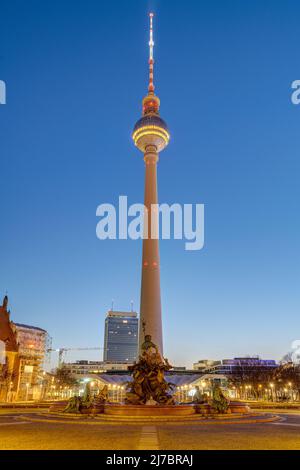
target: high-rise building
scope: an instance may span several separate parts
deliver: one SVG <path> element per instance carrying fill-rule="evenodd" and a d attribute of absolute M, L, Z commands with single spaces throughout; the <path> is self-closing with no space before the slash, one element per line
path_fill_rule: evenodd
<path fill-rule="evenodd" d="M 163 354 L 162 319 L 161 312 L 160 275 L 159 242 L 157 234 L 158 228 L 158 219 L 159 215 L 157 210 L 150 210 L 158 204 L 157 183 L 157 163 L 159 158 L 159 154 L 168 144 L 170 137 L 167 125 L 159 115 L 160 101 L 154 92 L 154 58 L 153 51 L 154 47 L 153 34 L 153 14 L 150 13 L 149 69 L 149 76 L 148 95 L 143 99 L 142 114 L 142 118 L 138 120 L 134 128 L 132 136 L 135 144 L 139 150 L 143 152 L 145 165 L 145 183 L 144 204 L 147 209 L 146 219 L 144 223 L 145 230 L 147 230 L 143 240 L 142 272 L 141 291 L 140 318 L 139 351 L 146 335 L 150 335 L 153 341 L 158 348 L 161 354 Z"/>
<path fill-rule="evenodd" d="M 123 362 L 132 363 L 137 360 L 138 336 L 138 318 L 136 312 L 126 312 L 114 311 L 110 310 L 107 314 L 105 321 L 104 352 L 104 361 L 115 362 Z"/>

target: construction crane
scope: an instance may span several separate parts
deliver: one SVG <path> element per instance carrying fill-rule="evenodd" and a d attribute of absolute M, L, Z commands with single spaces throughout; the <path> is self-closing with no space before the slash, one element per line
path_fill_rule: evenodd
<path fill-rule="evenodd" d="M 47 349 L 48 354 L 49 353 L 54 352 L 58 352 L 58 368 L 60 368 L 65 361 L 64 362 L 65 356 L 65 354 L 69 351 L 78 351 L 97 350 L 103 350 L 103 348 L 95 347 L 89 347 L 85 348 L 65 348 L 51 349 Z"/>

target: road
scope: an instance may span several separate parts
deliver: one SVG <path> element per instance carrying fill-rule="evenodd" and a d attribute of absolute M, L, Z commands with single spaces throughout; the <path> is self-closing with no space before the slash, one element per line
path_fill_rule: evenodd
<path fill-rule="evenodd" d="M 268 450 L 277 449 L 300 450 L 300 412 L 288 413 L 284 411 L 275 413 L 281 416 L 281 420 L 272 423 L 236 424 L 204 424 L 200 425 L 196 423 L 159 423 L 149 424 L 105 423 L 94 420 L 88 420 L 83 424 L 66 418 L 58 419 L 54 417 L 50 419 L 39 410 L 25 410 L 0 410 L 0 450 L 13 450 L 19 449 L 32 450 L 80 449 L 127 450 L 189 450 L 202 449 L 209 450 L 264 449 Z"/>

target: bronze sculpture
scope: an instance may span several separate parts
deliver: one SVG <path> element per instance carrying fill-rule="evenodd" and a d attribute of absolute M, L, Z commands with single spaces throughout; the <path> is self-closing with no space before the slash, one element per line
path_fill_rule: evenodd
<path fill-rule="evenodd" d="M 77 396 L 74 396 L 70 398 L 66 407 L 63 411 L 65 413 L 80 413 L 82 408 L 82 401 L 81 397 Z"/>
<path fill-rule="evenodd" d="M 160 354 L 157 347 L 152 341 L 150 335 L 146 335 L 145 340 L 141 347 L 142 353 L 137 363 L 128 368 L 132 373 L 133 381 L 127 383 L 126 404 L 147 404 L 151 405 L 158 404 L 167 404 L 165 405 L 175 404 L 174 398 L 169 392 L 174 388 L 174 384 L 166 382 L 164 375 L 165 371 L 170 370 L 172 367 Z"/>
<path fill-rule="evenodd" d="M 214 385 L 212 391 L 212 401 L 211 405 L 214 410 L 218 413 L 227 413 L 230 404 L 230 400 L 225 396 L 220 386 L 218 385 Z"/>
<path fill-rule="evenodd" d="M 65 413 L 80 413 L 78 414 L 87 413 L 92 413 L 103 412 L 103 406 L 108 400 L 108 387 L 106 384 L 103 388 L 95 397 L 92 397 L 90 389 L 89 384 L 87 384 L 83 398 L 79 396 L 74 396 L 69 399 L 67 405 L 63 411 Z"/>
<path fill-rule="evenodd" d="M 106 403 L 108 400 L 108 387 L 109 386 L 105 385 L 104 386 L 94 398 L 93 405 L 94 407 L 98 405 Z"/>

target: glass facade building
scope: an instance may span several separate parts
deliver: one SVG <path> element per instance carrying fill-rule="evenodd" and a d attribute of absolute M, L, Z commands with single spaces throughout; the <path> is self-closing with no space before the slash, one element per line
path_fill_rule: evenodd
<path fill-rule="evenodd" d="M 221 374 L 227 376 L 229 376 L 237 374 L 253 372 L 254 370 L 258 372 L 268 372 L 276 369 L 278 365 L 275 360 L 264 360 L 257 356 L 253 357 L 242 357 L 231 359 L 223 359 L 222 361 L 200 361 L 193 365 L 196 369 L 198 364 L 205 365 L 205 362 L 207 363 L 207 367 L 200 368 L 199 366 L 197 370 L 201 370 L 205 373 Z"/>
<path fill-rule="evenodd" d="M 104 350 L 104 361 L 115 362 L 125 362 L 132 363 L 137 360 L 138 338 L 138 318 L 136 312 L 131 312 L 109 311 L 107 314 L 105 321 Z"/>

